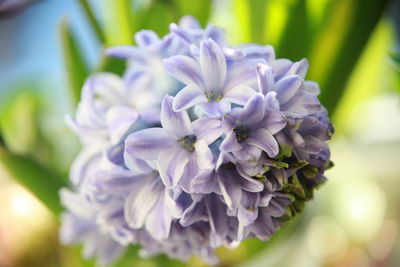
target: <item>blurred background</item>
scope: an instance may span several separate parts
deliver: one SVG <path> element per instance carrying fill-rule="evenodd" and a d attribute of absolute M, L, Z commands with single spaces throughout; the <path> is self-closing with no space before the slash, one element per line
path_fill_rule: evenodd
<path fill-rule="evenodd" d="M 311 62 L 307 78 L 319 82 L 322 90 L 320 99 L 328 109 L 335 126 L 336 132 L 330 144 L 335 167 L 327 172 L 329 182 L 318 191 L 301 216 L 289 224 L 268 242 L 253 240 L 246 241 L 235 250 L 220 249 L 221 266 L 305 266 L 400 266 L 400 45 L 400 1 L 380 0 L 200 0 L 196 1 L 176 0 L 0 0 L 0 263 L 0 267 L 23 266 L 94 266 L 94 262 L 82 260 L 79 248 L 62 247 L 58 241 L 58 216 L 62 209 L 58 202 L 58 188 L 67 184 L 68 168 L 80 148 L 78 140 L 64 125 L 64 114 L 73 113 L 84 78 L 91 73 L 104 70 L 118 71 L 122 63 L 104 57 L 103 50 L 107 46 L 133 43 L 133 33 L 141 29 L 151 29 L 162 35 L 168 31 L 168 24 L 187 14 L 193 15 L 205 26 L 208 22 L 226 29 L 228 38 L 232 44 L 251 42 L 275 45 L 277 56 L 297 60 L 306 57 Z M 163 256 L 150 259 L 139 259 L 136 254 L 137 248 L 133 246 L 115 266 L 207 266 L 198 259 L 183 263 L 170 260 Z"/>

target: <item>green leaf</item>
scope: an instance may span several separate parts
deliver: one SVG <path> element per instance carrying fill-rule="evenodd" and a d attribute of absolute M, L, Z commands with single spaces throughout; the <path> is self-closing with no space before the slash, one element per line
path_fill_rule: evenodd
<path fill-rule="evenodd" d="M 105 43 L 105 39 L 103 31 L 94 14 L 88 2 L 88 0 L 79 0 L 78 3 L 79 3 L 89 22 L 99 42 L 103 44 Z"/>
<path fill-rule="evenodd" d="M 6 173 L 29 190 L 50 209 L 53 213 L 57 215 L 62 212 L 63 209 L 60 203 L 59 196 L 59 189 L 67 185 L 63 178 L 51 170 L 44 167 L 32 159 L 27 157 L 14 154 L 6 150 L 2 147 L 0 147 L 0 168 Z"/>
<path fill-rule="evenodd" d="M 252 42 L 261 43 L 262 45 L 265 41 L 265 22 L 264 24 L 266 14 L 267 14 L 266 10 L 267 4 L 268 1 L 258 0 L 249 0 L 248 2 L 249 6 L 248 10 L 249 14 L 248 16 L 250 21 L 250 38 Z"/>
<path fill-rule="evenodd" d="M 134 15 L 135 19 L 136 30 L 147 29 L 154 30 L 157 34 L 161 36 L 167 34 L 169 31 L 168 25 L 173 22 L 177 22 L 180 16 L 179 11 L 173 2 L 169 1 L 154 1 L 150 3 L 152 4 L 142 6 L 136 10 Z"/>
<path fill-rule="evenodd" d="M 306 57 L 311 43 L 311 38 L 309 21 L 306 10 L 306 0 L 296 0 L 294 4 L 289 8 L 288 14 L 288 19 L 280 40 L 276 50 L 277 57 L 281 57 L 288 58 L 291 60 L 296 61 Z"/>
<path fill-rule="evenodd" d="M 39 98 L 31 92 L 24 91 L 18 94 L 15 98 L 11 100 L 6 108 L 1 115 L 2 134 L 3 136 L 4 142 L 9 149 L 14 152 L 20 154 L 28 154 L 34 150 L 38 142 L 39 131 L 38 124 Z"/>
<path fill-rule="evenodd" d="M 67 72 L 71 94 L 75 103 L 79 101 L 81 93 L 81 90 L 85 80 L 89 74 L 89 69 L 87 64 L 83 56 L 83 53 L 80 49 L 76 38 L 69 28 L 69 24 L 67 20 L 63 19 L 60 24 L 60 32 L 62 45 Z"/>
<path fill-rule="evenodd" d="M 196 1 L 178 0 L 170 0 L 166 1 L 168 2 L 172 10 L 175 10 L 176 15 L 174 16 L 179 17 L 183 15 L 191 15 L 198 19 L 200 23 L 204 26 L 207 25 L 211 10 L 212 2 L 211 0 Z"/>
<path fill-rule="evenodd" d="M 321 26 L 320 35 L 316 40 L 315 45 L 312 50 L 309 78 L 319 82 L 322 90 L 320 97 L 321 102 L 325 105 L 332 115 L 342 96 L 348 80 L 361 54 L 378 22 L 382 16 L 390 0 L 356 0 L 352 1 L 342 0 L 335 1 L 335 5 L 331 9 L 330 19 L 326 25 Z"/>
<path fill-rule="evenodd" d="M 117 45 L 132 44 L 133 40 L 134 24 L 133 15 L 132 0 L 115 0 L 113 1 L 105 1 L 105 13 L 104 15 L 105 21 L 104 25 L 106 34 L 106 45 L 110 46 Z"/>
<path fill-rule="evenodd" d="M 126 66 L 126 60 L 112 57 L 109 57 L 105 55 L 105 56 L 102 57 L 98 68 L 96 71 L 97 72 L 110 72 L 114 73 L 118 75 L 122 75 L 124 73 Z"/>

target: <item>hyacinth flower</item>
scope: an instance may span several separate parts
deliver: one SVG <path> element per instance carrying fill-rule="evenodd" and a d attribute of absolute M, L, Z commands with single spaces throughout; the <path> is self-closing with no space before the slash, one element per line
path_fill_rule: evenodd
<path fill-rule="evenodd" d="M 198 169 L 213 169 L 213 155 L 208 145 L 218 138 L 222 133 L 219 119 L 207 118 L 191 123 L 188 115 L 186 111 L 175 112 L 172 108 L 173 98 L 167 95 L 163 101 L 161 112 L 161 124 L 162 128 L 149 128 L 131 134 L 125 141 L 126 153 L 125 157 L 136 157 L 143 160 L 156 160 L 158 169 L 161 177 L 165 185 L 171 187 L 176 186 L 183 176 L 188 177 L 194 177 L 198 173 Z"/>
<path fill-rule="evenodd" d="M 267 153 L 269 157 L 275 157 L 279 151 L 279 146 L 273 135 L 277 133 L 285 127 L 286 123 L 279 110 L 279 104 L 276 103 L 276 94 L 270 92 L 265 98 L 259 94 L 254 95 L 246 104 L 243 108 L 235 108 L 229 113 L 225 115 L 226 126 L 224 128 L 228 128 L 226 137 L 221 144 L 220 148 L 222 152 L 230 152 L 240 159 L 258 159 L 263 151 Z"/>
<path fill-rule="evenodd" d="M 217 116 L 229 111 L 231 103 L 242 105 L 254 94 L 255 90 L 249 86 L 255 82 L 255 77 L 254 61 L 227 64 L 227 60 L 222 50 L 214 40 L 210 39 L 201 41 L 200 46 L 200 50 L 198 59 L 186 56 L 175 56 L 165 60 L 164 65 L 166 71 L 186 86 L 179 91 L 174 99 L 173 108 L 176 111 L 181 111 L 200 104 L 204 112 L 212 116 Z"/>
<path fill-rule="evenodd" d="M 334 132 L 326 111 L 318 100 L 319 87 L 315 82 L 305 80 L 308 64 L 306 60 L 295 62 L 285 59 L 276 59 L 272 46 L 249 44 L 236 47 L 228 44 L 223 30 L 209 24 L 204 30 L 192 17 L 186 17 L 178 24 L 170 24 L 171 33 L 161 38 L 150 31 L 142 31 L 135 36 L 138 46 L 110 47 L 107 54 L 127 59 L 128 65 L 122 77 L 108 73 L 95 74 L 86 81 L 76 115 L 68 117 L 69 124 L 80 138 L 84 147 L 71 168 L 72 193 L 78 195 L 82 205 L 76 210 L 74 197 L 62 197 L 67 210 L 63 218 L 62 239 L 69 244 L 82 243 L 91 252 L 86 255 L 99 258 L 99 263 L 111 263 L 125 246 L 139 243 L 141 256 L 150 256 L 162 253 L 184 261 L 195 255 L 212 264 L 219 262 L 213 251 L 220 246 L 232 247 L 249 238 L 267 240 L 288 221 L 301 212 L 306 202 L 312 199 L 314 190 L 326 181 L 325 170 L 332 166 L 327 142 Z M 115 248 L 115 253 L 103 254 L 106 247 Z"/>

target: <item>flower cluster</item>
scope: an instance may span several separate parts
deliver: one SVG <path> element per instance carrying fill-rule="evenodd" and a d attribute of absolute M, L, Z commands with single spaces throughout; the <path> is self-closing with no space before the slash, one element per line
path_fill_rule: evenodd
<path fill-rule="evenodd" d="M 179 25 L 170 24 L 170 33 L 161 39 L 153 31 L 141 31 L 135 35 L 137 46 L 119 46 L 108 49 L 108 55 L 128 60 L 123 77 L 110 73 L 95 74 L 86 81 L 76 115 L 67 118 L 68 123 L 80 138 L 84 147 L 71 168 L 72 190 L 63 189 L 61 195 L 63 204 L 67 209 L 62 218 L 61 239 L 66 244 L 83 243 L 85 257 L 98 257 L 100 264 L 105 265 L 114 261 L 128 244 L 140 244 L 143 257 L 165 252 L 170 257 L 186 260 L 192 256 L 198 256 L 212 264 L 218 262 L 213 250 L 220 246 L 233 246 L 248 238 L 267 240 L 288 220 L 301 211 L 306 201 L 312 198 L 314 189 L 325 182 L 324 171 L 331 166 L 330 153 L 326 141 L 330 139 L 333 130 L 326 111 L 317 99 L 319 88 L 315 82 L 304 80 L 308 65 L 306 60 L 295 62 L 285 59 L 276 59 L 273 47 L 250 44 L 237 47 L 229 46 L 221 29 L 210 25 L 203 29 L 192 17 L 184 17 Z"/>

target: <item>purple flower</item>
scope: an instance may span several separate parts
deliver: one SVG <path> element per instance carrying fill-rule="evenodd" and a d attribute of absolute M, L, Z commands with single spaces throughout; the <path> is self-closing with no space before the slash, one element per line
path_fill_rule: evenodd
<path fill-rule="evenodd" d="M 62 217 L 61 240 L 66 244 L 83 243 L 85 257 L 97 257 L 101 265 L 114 262 L 126 246 L 137 243 L 141 246 L 140 255 L 146 257 L 162 253 L 185 261 L 196 255 L 211 264 L 219 263 L 213 249 L 222 246 L 234 246 L 249 238 L 268 240 L 286 222 L 301 212 L 306 202 L 313 198 L 313 191 L 327 180 L 324 171 L 332 166 L 328 142 L 334 131 L 326 112 L 318 100 L 319 88 L 315 82 L 304 80 L 308 66 L 307 60 L 293 62 L 287 59 L 276 59 L 272 46 L 248 44 L 237 47 L 229 46 L 222 29 L 209 25 L 204 29 L 191 17 L 184 17 L 179 24 L 170 24 L 171 33 L 160 39 L 153 31 L 141 31 L 135 35 L 137 46 L 110 47 L 107 54 L 125 59 L 129 62 L 122 77 L 109 73 L 95 74 L 86 81 L 76 115 L 67 117 L 68 124 L 80 138 L 84 147 L 71 166 L 70 177 L 74 191 L 63 189 L 61 193 L 62 201 L 67 210 Z"/>
<path fill-rule="evenodd" d="M 277 103 L 277 94 L 273 93 L 269 93 L 265 98 L 259 94 L 254 95 L 246 104 L 243 108 L 235 108 L 230 113 L 225 116 L 226 128 L 227 128 L 226 137 L 222 142 L 220 147 L 221 151 L 225 153 L 230 152 L 239 159 L 258 159 L 263 151 L 271 158 L 276 156 L 279 152 L 279 146 L 273 135 L 277 133 L 285 127 L 286 123 L 279 110 L 279 103 Z"/>
<path fill-rule="evenodd" d="M 176 111 L 181 111 L 187 109 L 196 105 L 201 104 L 203 109 L 207 114 L 214 115 L 222 114 L 230 110 L 230 103 L 242 105 L 256 92 L 250 85 L 254 84 L 256 77 L 254 60 L 228 64 L 225 56 L 222 50 L 214 40 L 210 39 L 201 41 L 200 46 L 200 52 L 197 59 L 186 56 L 174 56 L 165 60 L 164 63 L 165 71 L 187 86 L 179 91 L 174 100 L 172 108 Z"/>
<path fill-rule="evenodd" d="M 173 187 L 177 185 L 183 176 L 195 176 L 199 169 L 213 169 L 213 155 L 208 145 L 218 138 L 222 133 L 219 120 L 214 118 L 205 118 L 191 123 L 188 115 L 186 111 L 175 112 L 172 108 L 173 98 L 167 95 L 163 100 L 161 114 L 161 122 L 162 128 L 150 128 L 133 133 L 125 141 L 126 150 L 125 155 L 128 162 L 132 157 L 144 160 L 155 160 L 162 180 L 166 186 Z M 205 130 L 205 125 L 211 126 L 209 130 Z"/>

